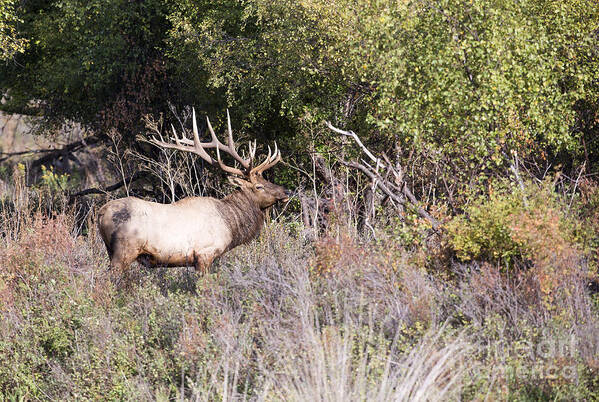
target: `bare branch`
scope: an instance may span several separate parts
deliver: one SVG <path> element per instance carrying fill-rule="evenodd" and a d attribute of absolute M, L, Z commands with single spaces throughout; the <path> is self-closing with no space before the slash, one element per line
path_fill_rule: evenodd
<path fill-rule="evenodd" d="M 360 147 L 363 151 L 375 164 L 379 158 L 375 157 L 364 145 L 356 134 L 352 131 L 347 131 L 339 129 L 333 126 L 330 122 L 326 121 L 325 124 L 326 124 L 328 128 L 337 133 L 353 138 L 354 140 Z"/>
<path fill-rule="evenodd" d="M 93 194 L 106 194 L 110 192 L 114 191 L 128 184 L 129 185 L 133 182 L 139 180 L 147 175 L 143 172 L 139 172 L 131 176 L 130 176 L 102 189 L 103 188 L 90 188 L 68 195 L 71 200 L 77 197 Z"/>
<path fill-rule="evenodd" d="M 401 205 L 405 205 L 405 199 L 389 189 L 383 182 L 378 175 L 374 173 L 369 169 L 363 165 L 355 162 L 351 162 L 341 161 L 344 165 L 361 171 L 373 181 L 377 180 L 377 187 L 381 189 L 387 196 L 395 202 Z"/>
<path fill-rule="evenodd" d="M 418 214 L 429 222 L 434 230 L 438 230 L 440 226 L 439 222 L 423 208 L 419 205 L 418 201 L 404 180 L 404 170 L 398 162 L 395 168 L 385 153 L 383 153 L 384 163 L 381 158 L 376 157 L 361 141 L 357 135 L 352 131 L 346 131 L 335 127 L 327 120 L 326 124 L 328 128 L 337 133 L 346 136 L 351 137 L 374 164 L 374 166 L 362 158 L 362 163 L 341 161 L 342 164 L 351 168 L 359 170 L 371 179 L 373 183 L 373 192 L 378 188 L 392 200 L 397 209 L 396 203 L 402 206 L 406 205 L 406 199 L 416 210 Z M 386 170 L 384 176 L 378 173 L 381 168 Z M 389 180 L 390 173 L 393 177 L 393 181 Z"/>

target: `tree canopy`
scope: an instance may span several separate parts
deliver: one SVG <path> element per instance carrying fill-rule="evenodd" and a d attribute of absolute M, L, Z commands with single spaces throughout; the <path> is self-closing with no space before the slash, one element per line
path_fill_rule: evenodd
<path fill-rule="evenodd" d="M 599 89 L 599 9 L 593 0 L 527 0 L 516 2 L 501 0 L 384 1 L 324 0 L 282 1 L 190 0 L 133 2 L 124 0 L 94 1 L 25 1 L 16 9 L 11 1 L 3 0 L 1 21 L 9 21 L 9 35 L 22 53 L 0 68 L 0 88 L 7 97 L 3 109 L 40 114 L 50 121 L 74 120 L 100 131 L 116 127 L 130 140 L 142 129 L 141 116 L 168 112 L 168 101 L 179 108 L 189 104 L 206 113 L 221 113 L 228 106 L 239 125 L 266 139 L 280 139 L 290 151 L 301 151 L 307 142 L 306 123 L 320 127 L 320 146 L 337 141 L 320 124 L 325 119 L 358 132 L 374 149 L 393 150 L 406 164 L 420 160 L 417 175 L 429 178 L 432 172 L 453 184 L 471 182 L 474 175 L 483 181 L 498 171 L 505 171 L 513 157 L 569 162 L 595 159 Z"/>

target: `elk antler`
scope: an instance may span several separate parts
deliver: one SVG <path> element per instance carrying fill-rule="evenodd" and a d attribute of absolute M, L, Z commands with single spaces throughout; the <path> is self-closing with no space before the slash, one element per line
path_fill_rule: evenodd
<path fill-rule="evenodd" d="M 225 172 L 244 177 L 249 176 L 256 168 L 252 169 L 253 161 L 255 157 L 256 147 L 256 142 L 249 144 L 249 157 L 245 159 L 241 157 L 238 153 L 234 142 L 229 113 L 227 109 L 227 121 L 228 133 L 227 146 L 218 140 L 209 120 L 207 116 L 207 125 L 213 141 L 202 143 L 199 138 L 195 113 L 195 109 L 192 109 L 192 127 L 193 139 L 189 139 L 182 135 L 182 139 L 178 137 L 175 128 L 171 125 L 174 137 L 174 143 L 165 141 L 159 132 L 160 141 L 153 136 L 149 142 L 159 147 L 174 149 L 181 151 L 194 153 L 213 166 L 216 162 Z M 223 163 L 220 156 L 220 151 L 226 152 L 238 162 L 240 163 L 244 170 L 228 166 Z M 205 150 L 210 148 L 216 148 L 217 154 L 217 159 L 212 158 Z M 269 148 L 269 155 L 267 161 L 271 158 Z"/>
<path fill-rule="evenodd" d="M 259 165 L 250 170 L 250 175 L 255 174 L 262 174 L 266 170 L 271 168 L 281 161 L 281 155 L 280 151 L 277 146 L 276 141 L 275 142 L 275 149 L 271 156 L 271 149 L 268 145 L 268 155 L 264 161 Z"/>

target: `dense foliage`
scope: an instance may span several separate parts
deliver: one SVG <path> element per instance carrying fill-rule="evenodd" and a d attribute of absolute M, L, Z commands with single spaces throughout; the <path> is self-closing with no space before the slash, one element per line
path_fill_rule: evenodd
<path fill-rule="evenodd" d="M 577 125 L 577 104 L 594 100 L 598 93 L 599 64 L 596 31 L 599 26 L 599 10 L 591 1 L 557 2 L 535 0 L 520 2 L 457 1 L 370 2 L 337 1 L 333 7 L 329 2 L 252 1 L 243 10 L 241 27 L 227 23 L 236 14 L 217 12 L 217 18 L 184 2 L 190 8 L 174 18 L 173 58 L 189 52 L 197 55 L 210 72 L 210 85 L 226 87 L 230 102 L 250 111 L 247 116 L 268 119 L 276 111 L 293 121 L 306 116 L 317 121 L 327 118 L 393 142 L 401 150 L 414 149 L 433 162 L 444 162 L 445 172 L 465 179 L 476 173 L 502 168 L 515 150 L 522 156 L 541 155 L 548 150 L 569 152 L 572 157 L 580 155 L 580 129 Z"/>
<path fill-rule="evenodd" d="M 2 91 L 9 94 L 6 110 L 40 115 L 57 124 L 70 120 L 83 123 L 97 129 L 115 128 L 130 131 L 141 126 L 140 121 L 142 114 L 152 112 L 154 103 L 163 95 L 163 70 L 159 44 L 167 28 L 164 24 L 165 10 L 160 1 L 144 2 L 114 1 L 33 1 L 22 4 L 20 34 L 31 41 L 26 53 L 16 58 L 16 62 L 3 67 L 1 75 Z"/>
<path fill-rule="evenodd" d="M 388 149 L 391 143 L 405 164 L 424 157 L 418 174 L 431 180 L 431 163 L 450 184 L 469 183 L 475 173 L 480 185 L 491 175 L 504 171 L 515 151 L 522 158 L 535 158 L 544 163 L 557 155 L 567 163 L 594 155 L 599 72 L 599 12 L 593 0 L 564 1 L 528 0 L 520 2 L 447 0 L 442 2 L 416 1 L 389 2 L 336 0 L 333 4 L 327 1 L 193 1 L 189 0 L 138 2 L 115 0 L 98 2 L 66 1 L 25 1 L 19 10 L 19 35 L 30 42 L 27 52 L 0 70 L 0 88 L 11 95 L 5 109 L 27 111 L 33 99 L 39 101 L 45 117 L 59 122 L 69 118 L 97 128 L 118 127 L 129 140 L 139 131 L 142 114 L 167 112 L 167 100 L 179 107 L 193 105 L 205 112 L 221 112 L 226 105 L 234 109 L 234 119 L 257 134 L 285 142 L 289 152 L 300 151 L 311 138 L 305 125 L 329 119 L 367 136 L 378 149 Z M 321 133 L 320 144 L 332 142 L 331 133 Z"/>
<path fill-rule="evenodd" d="M 27 43 L 26 39 L 19 37 L 15 28 L 15 25 L 20 21 L 16 13 L 15 6 L 16 0 L 0 0 L 0 61 L 5 61 L 11 59 L 17 52 L 23 52 Z"/>

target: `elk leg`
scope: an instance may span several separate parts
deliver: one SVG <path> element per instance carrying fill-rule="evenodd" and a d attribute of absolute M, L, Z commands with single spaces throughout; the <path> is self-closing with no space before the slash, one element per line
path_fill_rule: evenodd
<path fill-rule="evenodd" d="M 123 245 L 117 245 L 113 250 L 110 260 L 110 269 L 115 273 L 121 274 L 125 272 L 128 267 L 135 261 L 139 254 L 137 251 L 131 251 L 131 249 Z"/>
<path fill-rule="evenodd" d="M 109 273 L 111 282 L 115 285 L 117 289 L 121 290 L 129 287 L 134 279 L 134 277 L 128 269 L 137 257 L 137 253 L 127 252 L 125 248 L 117 248 L 114 252 L 110 261 Z"/>
<path fill-rule="evenodd" d="M 214 259 L 214 257 L 215 256 L 194 254 L 194 266 L 196 271 L 201 271 L 203 275 L 207 274 L 210 267 Z"/>

